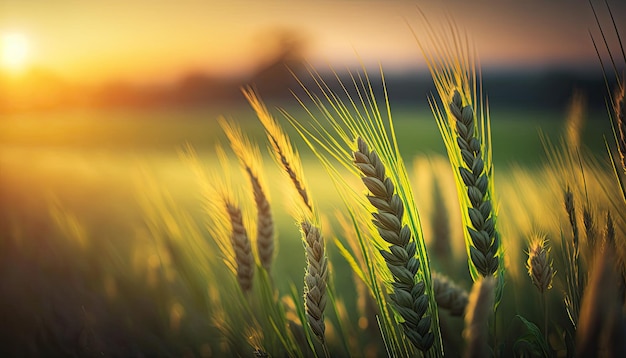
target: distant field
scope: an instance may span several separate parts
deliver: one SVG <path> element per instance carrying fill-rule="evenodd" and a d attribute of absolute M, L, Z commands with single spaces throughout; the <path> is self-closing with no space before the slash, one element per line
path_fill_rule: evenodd
<path fill-rule="evenodd" d="M 173 195 L 178 204 L 194 213 L 202 223 L 202 208 L 196 178 L 179 157 L 178 151 L 187 143 L 192 145 L 209 168 L 218 172 L 213 152 L 214 144 L 224 138 L 215 120 L 220 115 L 239 121 L 245 132 L 260 144 L 265 155 L 266 142 L 261 126 L 251 109 L 243 107 L 218 110 L 209 108 L 153 110 L 108 110 L 96 111 L 80 110 L 52 113 L 34 113 L 4 116 L 0 123 L 0 161 L 3 198 L 18 222 L 29 222 L 23 227 L 33 227 L 29 223 L 48 220 L 49 203 L 54 198 L 85 222 L 92 238 L 130 235 L 142 217 L 136 203 L 137 191 L 143 178 L 150 177 Z M 566 113 L 533 112 L 524 110 L 500 109 L 496 107 L 491 112 L 493 127 L 494 155 L 497 171 L 496 176 L 504 175 L 511 164 L 529 168 L 538 167 L 546 158 L 538 135 L 539 129 L 553 139 L 560 135 Z M 401 107 L 392 109 L 399 143 L 408 165 L 412 165 L 414 157 L 433 154 L 446 155 L 434 118 L 428 110 Z M 293 280 L 300 280 L 301 270 L 293 270 L 292 263 L 301 266 L 303 255 L 297 229 L 286 213 L 281 198 L 282 177 L 276 165 L 266 156 L 266 174 L 270 179 L 272 196 L 275 200 L 274 210 L 279 221 L 279 231 L 285 236 L 293 236 L 293 240 L 281 239 L 281 250 L 294 251 L 296 255 L 279 256 L 276 264 L 292 274 Z M 340 206 L 323 169 L 292 130 L 291 135 L 302 155 L 311 190 L 319 204 L 328 210 Z M 584 131 L 584 142 L 600 155 L 604 154 L 603 134 L 610 133 L 609 121 L 604 113 L 592 113 Z M 299 114 L 303 121 L 309 120 L 300 109 L 294 108 L 289 112 Z M 276 115 L 289 130 L 285 119 L 276 111 Z"/>
<path fill-rule="evenodd" d="M 166 154 L 188 143 L 197 148 L 212 148 L 217 138 L 223 138 L 215 121 L 221 115 L 239 122 L 247 134 L 256 139 L 263 139 L 262 126 L 257 121 L 251 108 L 237 107 L 211 108 L 207 107 L 156 109 L 78 110 L 0 115 L 0 144 L 3 149 L 8 147 L 25 148 L 38 148 L 45 151 L 56 149 L 108 151 L 142 154 L 157 151 Z M 561 132 L 566 115 L 566 107 L 561 111 L 547 111 L 491 106 L 495 159 L 497 163 L 520 161 L 526 164 L 535 163 L 542 150 L 538 134 L 539 129 L 551 137 Z M 392 105 L 392 115 L 396 124 L 398 138 L 404 155 L 408 157 L 418 154 L 432 152 L 443 153 L 444 148 L 431 112 L 428 108 L 417 108 L 406 106 L 396 106 Z M 594 151 L 602 142 L 602 134 L 610 134 L 610 125 L 605 112 L 601 111 L 586 114 L 587 123 L 583 131 L 584 140 Z M 306 122 L 309 118 L 300 107 L 286 107 L 287 111 Z M 287 123 L 277 111 L 273 112 L 289 131 Z M 302 149 L 303 155 L 307 156 L 307 150 Z M 273 110 L 269 102 L 268 107 Z"/>

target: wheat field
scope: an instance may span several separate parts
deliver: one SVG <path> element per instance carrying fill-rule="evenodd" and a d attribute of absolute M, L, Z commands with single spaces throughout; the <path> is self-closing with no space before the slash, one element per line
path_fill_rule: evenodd
<path fill-rule="evenodd" d="M 415 38 L 429 66 L 434 85 L 429 108 L 396 108 L 388 96 L 383 69 L 361 69 L 350 72 L 349 82 L 308 69 L 314 86 L 301 85 L 290 105 L 269 106 L 254 88 L 241 89 L 248 105 L 223 114 L 214 109 L 193 114 L 194 120 L 173 123 L 165 119 L 179 114 L 162 112 L 147 133 L 142 122 L 119 118 L 117 123 L 77 120 L 85 114 L 70 113 L 45 130 L 62 134 L 52 137 L 26 118 L 17 123 L 2 123 L 2 210 L 0 254 L 6 332 L 0 342 L 2 356 L 368 357 L 513 356 L 626 356 L 626 263 L 626 209 L 626 129 L 623 73 L 610 83 L 606 111 L 587 112 L 581 95 L 573 95 L 569 109 L 522 123 L 523 110 L 506 110 L 488 101 L 482 89 L 480 68 L 470 42 L 459 29 L 431 27 L 429 35 Z M 612 52 L 621 59 L 623 48 Z"/>

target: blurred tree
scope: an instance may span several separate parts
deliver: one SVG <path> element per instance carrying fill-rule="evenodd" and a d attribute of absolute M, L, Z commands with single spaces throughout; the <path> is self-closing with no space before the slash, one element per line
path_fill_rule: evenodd
<path fill-rule="evenodd" d="M 308 41 L 305 35 L 292 29 L 282 28 L 274 28 L 269 31 L 259 34 L 258 43 L 261 44 L 258 50 L 261 59 L 249 79 L 248 84 L 255 86 L 264 97 L 274 97 L 283 98 L 291 96 L 289 90 L 298 85 L 292 73 L 300 75 L 305 68 L 305 55 L 308 45 Z"/>

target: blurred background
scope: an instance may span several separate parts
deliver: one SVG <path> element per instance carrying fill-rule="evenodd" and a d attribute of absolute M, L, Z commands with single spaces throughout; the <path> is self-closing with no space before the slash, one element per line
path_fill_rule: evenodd
<path fill-rule="evenodd" d="M 346 68 L 383 66 L 391 85 L 404 99 L 423 100 L 428 83 L 423 59 L 411 30 L 423 37 L 426 26 L 421 10 L 432 25 L 444 24 L 451 19 L 471 36 L 483 67 L 489 94 L 510 102 L 533 100 L 529 104 L 562 108 L 574 86 L 580 87 L 596 98 L 600 67 L 588 31 L 596 31 L 589 3 L 585 1 L 532 1 L 516 4 L 483 1 L 470 5 L 460 1 L 441 1 L 437 5 L 416 1 L 357 1 L 287 2 L 275 1 L 259 4 L 235 1 L 228 5 L 211 1 L 162 2 L 136 1 L 132 3 L 113 1 L 98 4 L 64 0 L 54 3 L 9 1 L 2 1 L 0 22 L 2 41 L 2 93 L 0 108 L 5 113 L 53 109 L 188 106 L 207 106 L 240 100 L 239 87 L 245 84 L 255 84 L 266 97 L 289 97 L 289 88 L 295 84 L 285 65 L 298 74 L 306 61 L 324 72 L 330 64 L 340 73 Z M 622 14 L 625 6 L 616 1 L 614 14 Z M 492 76 L 512 84 L 504 89 Z M 609 19 L 606 10 L 598 14 Z"/>
<path fill-rule="evenodd" d="M 53 347 L 64 356 L 94 317 L 101 317 L 91 327 L 107 339 L 105 347 L 140 351 L 166 349 L 151 340 L 141 340 L 132 328 L 119 329 L 119 318 L 102 319 L 113 313 L 129 315 L 133 307 L 146 307 L 146 291 L 124 284 L 124 280 L 141 280 L 154 264 L 152 233 L 146 225 L 146 211 L 141 198 L 155 199 L 146 182 L 153 182 L 202 226 L 205 221 L 196 177 L 180 158 L 179 151 L 189 143 L 210 170 L 218 173 L 213 146 L 224 139 L 216 120 L 220 115 L 239 123 L 267 154 L 262 128 L 240 91 L 242 86 L 253 85 L 282 124 L 289 127 L 276 106 L 307 120 L 291 92 L 302 93 L 294 74 L 306 84 L 312 84 L 307 68 L 314 68 L 326 78 L 348 78 L 348 70 L 368 69 L 375 87 L 380 85 L 379 64 L 384 71 L 393 115 L 400 130 L 400 146 L 409 164 L 418 156 L 446 154 L 427 100 L 434 88 L 415 37 L 426 39 L 427 20 L 435 29 L 453 22 L 470 35 L 480 61 L 485 92 L 491 108 L 495 163 L 504 174 L 510 166 L 535 169 L 545 161 L 538 130 L 559 136 L 576 92 L 580 95 L 585 121 L 580 140 L 599 154 L 604 152 L 603 135 L 611 135 L 606 109 L 607 91 L 601 65 L 589 35 L 600 36 L 588 0 L 526 1 L 350 1 L 121 1 L 91 2 L 74 0 L 40 1 L 0 0 L 0 301 L 3 354 L 43 354 L 34 347 Z M 270 186 L 281 239 L 275 270 L 286 275 L 280 289 L 302 279 L 304 257 L 299 235 L 280 198 L 280 184 Z M 325 189 L 329 182 L 323 170 L 292 130 L 287 130 L 300 148 L 313 195 L 328 211 L 339 205 Z M 609 1 L 620 27 L 626 7 L 623 1 Z M 601 23 L 611 23 L 604 2 L 595 1 Z M 279 169 L 266 157 L 266 177 L 278 179 Z M 100 297 L 123 297 L 124 308 L 113 308 Z M 607 34 L 609 45 L 615 48 L 618 39 Z M 610 63 L 607 53 L 599 52 L 604 64 Z M 168 300 L 168 317 L 180 311 L 172 310 Z"/>

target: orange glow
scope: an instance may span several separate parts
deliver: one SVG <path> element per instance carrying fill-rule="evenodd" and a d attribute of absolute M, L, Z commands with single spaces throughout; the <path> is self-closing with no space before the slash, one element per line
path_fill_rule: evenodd
<path fill-rule="evenodd" d="M 267 34 L 276 29 L 288 29 L 306 38 L 305 57 L 311 64 L 323 66 L 329 63 L 338 68 L 358 65 L 360 60 L 369 65 L 381 64 L 387 69 L 424 68 L 423 60 L 410 28 L 423 37 L 426 26 L 420 12 L 424 13 L 432 25 L 446 24 L 450 18 L 471 35 L 483 65 L 525 66 L 530 65 L 596 63 L 593 47 L 588 40 L 588 29 L 593 27 L 593 16 L 586 2 L 568 7 L 568 11 L 562 11 L 562 4 L 538 0 L 522 2 L 466 2 L 458 0 L 437 3 L 394 1 L 253 2 L 236 0 L 227 2 L 192 0 L 182 2 L 141 0 L 130 2 L 119 0 L 100 2 L 61 0 L 53 2 L 12 1 L 0 6 L 0 32 L 16 29 L 29 36 L 15 35 L 11 51 L 5 47 L 2 66 L 6 69 L 20 67 L 39 68 L 73 84 L 97 85 L 119 81 L 136 84 L 174 83 L 190 72 L 207 73 L 214 77 L 244 76 L 252 71 L 266 58 L 269 48 Z M 620 13 L 625 5 L 615 4 L 614 13 Z M 28 46 L 38 53 L 28 55 Z"/>

